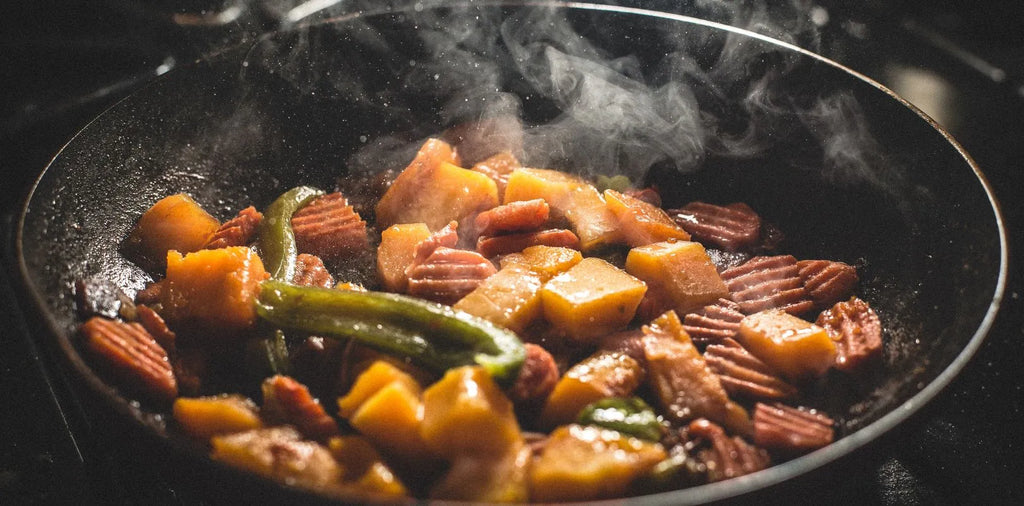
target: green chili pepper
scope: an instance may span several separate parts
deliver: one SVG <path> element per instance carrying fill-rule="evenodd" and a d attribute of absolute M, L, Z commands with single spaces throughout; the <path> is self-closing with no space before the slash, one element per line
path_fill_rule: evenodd
<path fill-rule="evenodd" d="M 485 320 L 443 305 L 401 295 L 381 292 L 362 292 L 298 286 L 274 280 L 263 282 L 256 304 L 257 312 L 262 318 L 279 327 L 295 329 L 312 334 L 336 338 L 353 338 L 361 343 L 387 353 L 406 357 L 430 369 L 441 372 L 453 367 L 476 364 L 481 366 L 500 384 L 509 385 L 514 381 L 525 358 L 525 348 L 516 335 Z"/>
<path fill-rule="evenodd" d="M 663 428 L 654 410 L 640 398 L 632 397 L 630 398 L 607 398 L 596 401 L 586 406 L 578 416 L 578 423 L 585 425 L 594 425 L 618 431 L 622 433 L 643 439 L 657 441 L 661 439 L 663 432 Z"/>
<path fill-rule="evenodd" d="M 265 211 L 259 227 L 257 238 L 257 249 L 265 268 L 271 275 L 273 279 L 289 281 L 294 276 L 297 252 L 294 234 L 291 225 L 292 215 L 312 199 L 323 194 L 321 190 L 304 186 L 300 186 L 292 189 L 279 196 Z"/>
<path fill-rule="evenodd" d="M 669 457 L 657 464 L 646 473 L 638 478 L 635 484 L 637 490 L 641 490 L 649 493 L 664 492 L 707 483 L 708 479 L 706 466 L 698 460 L 688 455 L 685 451 L 678 449 L 678 451 L 673 451 Z"/>

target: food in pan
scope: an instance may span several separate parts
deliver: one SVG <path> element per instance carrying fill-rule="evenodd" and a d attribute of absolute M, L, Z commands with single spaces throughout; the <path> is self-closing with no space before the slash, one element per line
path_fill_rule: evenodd
<path fill-rule="evenodd" d="M 809 392 L 828 392 L 834 377 L 861 374 L 882 351 L 882 326 L 869 304 L 855 296 L 857 268 L 828 259 L 796 259 L 762 237 L 763 219 L 747 204 L 692 202 L 664 209 L 656 187 L 600 189 L 593 182 L 567 172 L 523 167 L 506 151 L 481 160 L 461 160 L 458 147 L 432 138 L 362 214 L 346 199 L 345 179 L 333 194 L 305 186 L 287 190 L 261 212 L 250 206 L 222 224 L 186 195 L 167 196 L 143 214 L 122 248 L 128 257 L 153 273 L 156 280 L 113 313 L 98 314 L 96 281 L 79 283 L 82 343 L 96 368 L 132 397 L 173 414 L 174 426 L 210 448 L 211 457 L 280 481 L 332 495 L 408 496 L 490 502 L 575 501 L 623 497 L 677 489 L 741 476 L 828 445 L 837 436 L 832 418 L 806 404 Z"/>

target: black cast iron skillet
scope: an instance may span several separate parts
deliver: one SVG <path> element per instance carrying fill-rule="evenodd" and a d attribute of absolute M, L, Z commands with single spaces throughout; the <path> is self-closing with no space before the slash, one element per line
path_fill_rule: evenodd
<path fill-rule="evenodd" d="M 646 503 L 696 503 L 749 494 L 824 466 L 874 441 L 915 412 L 951 381 L 982 342 L 1001 300 L 1006 266 L 1005 236 L 997 206 L 982 174 L 958 144 L 926 116 L 878 84 L 813 54 L 754 34 L 693 19 L 635 10 L 580 5 L 561 7 L 535 4 L 467 7 L 356 15 L 269 36 L 167 75 L 105 112 L 69 142 L 42 174 L 27 203 L 18 236 L 18 250 L 27 291 L 51 331 L 38 337 L 68 364 L 71 380 L 84 386 L 87 410 L 110 414 L 143 435 L 141 439 L 210 476 L 218 491 L 256 491 L 253 497 L 300 498 L 304 493 L 208 461 L 204 449 L 177 433 L 160 412 L 126 398 L 91 367 L 75 342 L 74 280 L 102 275 L 133 292 L 151 278 L 119 254 L 118 247 L 140 214 L 162 196 L 185 191 L 222 220 L 248 204 L 264 206 L 283 190 L 300 183 L 329 189 L 350 172 L 402 166 L 411 146 L 444 128 L 496 112 L 517 112 L 527 124 L 549 126 L 527 131 L 526 163 L 587 172 L 622 173 L 659 185 L 669 206 L 697 199 L 719 203 L 746 202 L 786 233 L 783 250 L 800 258 L 834 258 L 861 266 L 861 297 L 870 301 L 884 322 L 887 342 L 882 362 L 856 380 L 835 378 L 836 391 L 820 393 L 815 400 L 838 420 L 840 440 L 824 449 L 740 479 L 641 498 Z M 698 149 L 676 148 L 693 140 L 675 129 L 688 109 L 702 129 Z M 590 66 L 595 60 L 648 87 L 641 88 Z M 664 121 L 651 127 L 629 113 L 656 110 Z M 595 82 L 613 85 L 596 98 L 587 87 Z M 679 106 L 679 96 L 699 103 L 699 111 Z M 670 90 L 670 83 L 685 83 L 688 91 Z M 569 38 L 551 27 L 572 28 Z M 539 50 L 544 41 L 560 51 Z M 492 23 L 505 31 L 485 32 Z M 623 89 L 640 95 L 618 96 Z"/>

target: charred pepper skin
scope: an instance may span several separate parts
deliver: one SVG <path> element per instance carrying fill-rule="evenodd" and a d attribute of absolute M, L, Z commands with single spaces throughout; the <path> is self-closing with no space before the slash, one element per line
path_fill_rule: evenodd
<path fill-rule="evenodd" d="M 298 186 L 280 195 L 265 211 L 257 232 L 257 250 L 266 269 L 275 280 L 292 280 L 296 267 L 297 247 L 291 224 L 292 215 L 314 198 L 325 194 L 321 190 L 306 186 Z"/>
<path fill-rule="evenodd" d="M 525 359 L 525 347 L 516 335 L 487 321 L 444 305 L 397 294 L 378 292 L 362 292 L 298 286 L 273 279 L 263 282 L 256 304 L 258 315 L 275 326 L 333 338 L 353 338 L 362 344 L 411 360 L 437 372 L 464 365 L 481 365 L 500 385 L 509 386 L 514 382 Z"/>
<path fill-rule="evenodd" d="M 580 411 L 578 422 L 583 425 L 593 425 L 617 431 L 630 436 L 652 441 L 659 441 L 663 435 L 663 428 L 656 413 L 648 404 L 638 397 L 623 398 L 619 397 L 601 399 L 590 404 Z"/>

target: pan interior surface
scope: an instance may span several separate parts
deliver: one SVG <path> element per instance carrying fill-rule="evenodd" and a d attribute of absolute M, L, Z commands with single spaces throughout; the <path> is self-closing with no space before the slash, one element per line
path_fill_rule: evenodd
<path fill-rule="evenodd" d="M 133 293 L 152 278 L 118 253 L 122 242 L 141 213 L 163 196 L 184 191 L 222 221 L 249 204 L 262 209 L 283 190 L 301 184 L 333 189 L 338 179 L 386 169 L 401 169 L 422 139 L 464 122 L 511 115 L 521 124 L 525 164 L 575 171 L 589 176 L 625 174 L 638 183 L 657 184 L 668 208 L 696 200 L 720 203 L 745 202 L 785 233 L 784 250 L 800 258 L 829 258 L 857 265 L 861 276 L 860 297 L 871 302 L 885 326 L 886 343 L 881 366 L 859 379 L 837 378 L 843 393 L 822 392 L 814 399 L 839 422 L 841 439 L 830 447 L 748 477 L 645 498 L 671 504 L 694 503 L 748 492 L 825 464 L 870 441 L 906 417 L 949 381 L 982 340 L 998 303 L 1005 271 L 1005 240 L 990 192 L 973 163 L 938 129 L 904 103 L 836 65 L 773 42 L 691 20 L 604 8 L 472 5 L 352 17 L 275 34 L 166 75 L 106 112 L 71 140 L 41 176 L 22 217 L 18 248 L 26 283 L 51 326 L 56 348 L 112 408 L 133 417 L 162 438 L 183 439 L 157 414 L 126 399 L 93 372 L 77 344 L 73 284 L 79 279 L 103 276 Z"/>

